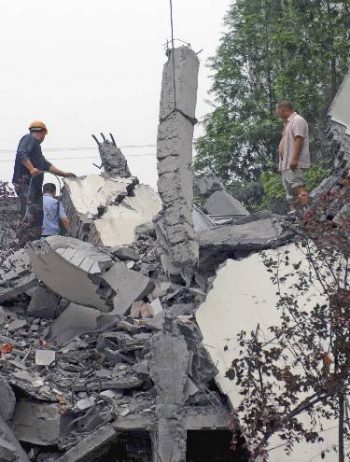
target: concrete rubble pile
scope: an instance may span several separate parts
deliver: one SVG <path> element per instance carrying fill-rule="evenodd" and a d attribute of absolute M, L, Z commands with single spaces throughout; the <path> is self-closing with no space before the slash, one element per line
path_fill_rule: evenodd
<path fill-rule="evenodd" d="M 0 461 L 72 462 L 99 461 L 140 461 L 194 462 L 231 460 L 230 403 L 214 381 L 218 371 L 210 356 L 210 346 L 202 344 L 202 335 L 195 318 L 196 311 L 205 299 L 219 265 L 228 258 L 238 259 L 260 250 L 279 246 L 289 239 L 280 219 L 270 214 L 251 215 L 219 185 L 210 192 L 202 185 L 202 193 L 209 216 L 193 205 L 192 172 L 192 140 L 197 82 L 198 58 L 190 49 L 183 47 L 170 54 L 164 70 L 158 145 L 159 196 L 148 186 L 142 185 L 130 173 L 126 160 L 112 137 L 98 142 L 104 173 L 66 180 L 63 197 L 72 225 L 71 236 L 52 236 L 29 244 L 17 252 L 1 249 L 0 296 L 0 387 Z M 216 193 L 224 194 L 234 213 L 210 214 Z M 203 432 L 202 453 L 197 455 L 194 449 L 198 432 Z M 237 460 L 248 460 L 244 451 L 236 454 Z M 225 218 L 221 224 L 212 220 L 212 216 Z"/>

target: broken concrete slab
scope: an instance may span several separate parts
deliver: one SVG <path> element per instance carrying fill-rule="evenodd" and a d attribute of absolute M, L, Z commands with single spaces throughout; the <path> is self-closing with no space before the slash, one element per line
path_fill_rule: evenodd
<path fill-rule="evenodd" d="M 228 258 L 238 256 L 243 253 L 246 255 L 251 252 L 271 248 L 277 247 L 287 242 L 290 236 L 282 227 L 279 221 L 273 217 L 252 221 L 247 223 L 227 225 L 196 233 L 200 248 L 200 266 L 208 271 L 224 261 Z"/>
<path fill-rule="evenodd" d="M 14 430 L 15 434 L 20 441 L 42 446 L 52 446 L 58 444 L 61 432 L 61 416 L 59 410 L 59 406 L 55 404 L 49 404 L 22 400 L 17 402 L 14 417 Z"/>
<path fill-rule="evenodd" d="M 154 284 L 150 279 L 138 272 L 128 269 L 124 263 L 120 262 L 116 262 L 109 271 L 104 274 L 103 279 L 115 292 L 116 294 L 113 301 L 114 307 L 114 313 L 121 315 L 124 315 L 129 309 L 134 301 L 140 300 L 153 290 Z"/>
<path fill-rule="evenodd" d="M 289 266 L 279 268 L 279 289 L 278 293 L 264 262 L 263 254 L 256 253 L 242 260 L 228 260 L 219 270 L 205 301 L 196 312 L 196 319 L 203 335 L 203 343 L 218 369 L 216 380 L 219 387 L 228 397 L 233 408 L 238 408 L 242 399 L 241 389 L 234 379 L 230 380 L 225 374 L 230 368 L 240 349 L 238 335 L 242 331 L 249 332 L 256 331 L 258 325 L 264 342 L 269 343 L 273 336 L 269 326 L 279 326 L 281 322 L 277 308 L 281 297 L 289 293 L 293 285 L 300 311 L 311 311 L 317 304 L 327 306 L 327 300 L 322 287 L 316 277 L 310 276 L 314 282 L 307 291 L 298 291 L 290 279 L 284 277 L 290 272 L 290 268 L 297 264 L 300 266 L 300 271 L 309 274 L 310 270 L 309 261 L 303 250 L 294 244 L 274 250 L 265 251 L 266 258 L 283 259 L 288 251 Z M 302 460 L 320 460 L 322 451 L 337 444 L 337 423 L 333 420 L 321 419 L 316 425 L 306 411 L 295 418 L 307 429 L 318 432 L 325 441 L 307 442 L 301 439 L 299 443 L 294 445 L 288 460 L 295 462 Z M 279 462 L 285 459 L 285 444 L 276 433 L 271 440 L 268 451 L 271 462 Z M 295 406 L 306 398 L 301 390 L 295 397 Z M 283 384 L 276 382 L 271 390 L 283 390 Z M 337 454 L 329 455 L 329 461 L 337 461 Z M 285 356 L 282 363 L 289 366 Z M 260 282 L 252 287 L 252 281 Z"/>
<path fill-rule="evenodd" d="M 0 376 L 0 414 L 3 419 L 7 422 L 12 419 L 16 403 L 16 398 L 14 393 L 11 387 L 7 381 L 4 377 Z"/>
<path fill-rule="evenodd" d="M 99 328 L 98 320 L 101 315 L 101 311 L 72 303 L 66 308 L 66 309 L 55 321 L 50 328 L 49 338 L 54 341 L 59 346 L 65 345 L 78 336 L 88 333 L 97 331 Z"/>
<path fill-rule="evenodd" d="M 2 264 L 0 271 L 0 303 L 11 299 L 25 292 L 36 285 L 36 276 L 31 272 L 30 260 L 26 250 L 22 249 L 15 252 L 9 252 Z"/>
<path fill-rule="evenodd" d="M 80 241 L 72 238 L 61 236 L 52 236 L 29 244 L 27 249 L 33 270 L 38 278 L 42 280 L 51 290 L 73 302 L 77 303 L 81 305 L 96 308 L 103 312 L 107 312 L 111 310 L 111 305 L 108 298 L 112 296 L 113 291 L 106 286 L 102 291 L 100 286 L 102 273 L 113 264 L 112 259 L 106 254 L 98 251 L 92 244 Z"/>
<path fill-rule="evenodd" d="M 101 217 L 95 220 L 94 223 L 102 244 L 110 247 L 122 245 L 127 245 L 133 243 L 136 239 L 136 230 L 138 226 L 151 222 L 156 214 L 161 210 L 161 203 L 159 197 L 150 186 L 140 184 L 135 187 L 131 196 L 127 196 L 117 205 L 109 205 Z"/>
<path fill-rule="evenodd" d="M 97 244 L 113 247 L 131 244 L 136 238 L 135 230 L 139 226 L 151 222 L 153 218 L 161 208 L 161 203 L 159 197 L 152 188 L 146 185 L 138 184 L 138 179 L 96 175 L 90 175 L 77 180 L 73 179 L 65 181 L 66 185 L 63 194 L 63 202 L 66 207 L 68 216 L 71 221 L 70 235 Z"/>
<path fill-rule="evenodd" d="M 60 297 L 54 293 L 45 286 L 39 285 L 33 289 L 31 293 L 31 300 L 27 312 L 30 315 L 44 319 L 54 319 L 58 312 L 58 306 Z"/>
<path fill-rule="evenodd" d="M 189 279 L 198 258 L 198 246 L 195 240 L 192 217 L 193 188 L 192 163 L 192 144 L 194 119 L 197 95 L 199 61 L 197 55 L 190 48 L 182 47 L 169 51 L 168 60 L 164 67 L 160 108 L 160 121 L 158 131 L 157 153 L 158 163 L 158 190 L 162 200 L 163 208 L 156 220 L 157 226 L 157 235 L 162 255 L 162 263 L 168 274 L 185 275 L 185 279 Z"/>
<path fill-rule="evenodd" d="M 56 462 L 94 462 L 104 454 L 114 442 L 118 439 L 118 435 L 112 425 L 106 425 L 101 427 L 91 434 L 82 439 L 79 443 L 69 450 L 61 457 Z"/>
<path fill-rule="evenodd" d="M 215 192 L 204 202 L 204 207 L 206 211 L 210 216 L 217 217 L 235 217 L 248 216 L 249 214 L 248 210 L 243 206 L 244 205 L 224 190 Z"/>
<path fill-rule="evenodd" d="M 4 462 L 30 462 L 29 457 L 23 449 L 11 428 L 0 415 L 0 460 Z"/>

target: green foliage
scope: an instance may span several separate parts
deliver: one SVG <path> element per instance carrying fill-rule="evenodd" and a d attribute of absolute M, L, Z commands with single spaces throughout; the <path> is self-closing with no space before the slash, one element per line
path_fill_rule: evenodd
<path fill-rule="evenodd" d="M 270 208 L 270 206 L 273 201 L 280 200 L 284 199 L 285 193 L 280 174 L 270 171 L 266 171 L 261 174 L 260 179 L 264 193 L 264 194 L 258 207 L 259 209 Z M 306 184 L 308 190 L 310 191 L 316 187 L 322 180 L 330 175 L 330 170 L 321 166 L 317 165 L 307 170 L 305 174 Z"/>
<path fill-rule="evenodd" d="M 327 109 L 350 63 L 350 1 L 331 2 L 323 0 L 236 0 L 230 7 L 225 19 L 226 29 L 215 57 L 210 60 L 210 67 L 213 72 L 212 94 L 215 98 L 214 110 L 204 120 L 205 135 L 198 139 L 195 166 L 196 171 L 210 170 L 221 178 L 228 187 L 241 183 L 243 188 L 249 183 L 258 183 L 262 173 L 268 171 L 276 171 L 278 142 L 283 125 L 273 113 L 277 99 L 289 99 L 294 102 L 296 110 L 304 116 L 309 123 L 312 159 L 315 165 L 325 156 L 325 129 Z"/>

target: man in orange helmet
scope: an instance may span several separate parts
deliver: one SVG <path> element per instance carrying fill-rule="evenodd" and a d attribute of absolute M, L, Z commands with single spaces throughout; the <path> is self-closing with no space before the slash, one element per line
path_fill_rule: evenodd
<path fill-rule="evenodd" d="M 43 206 L 42 187 L 45 171 L 64 177 L 74 177 L 74 174 L 62 171 L 55 167 L 45 159 L 40 146 L 44 140 L 48 132 L 46 125 L 40 121 L 33 121 L 29 127 L 29 134 L 24 135 L 20 140 L 17 151 L 12 182 L 20 201 L 20 208 L 21 219 L 18 225 L 17 234 L 19 243 L 22 247 L 26 242 L 35 240 L 40 238 L 41 234 L 43 219 Z"/>

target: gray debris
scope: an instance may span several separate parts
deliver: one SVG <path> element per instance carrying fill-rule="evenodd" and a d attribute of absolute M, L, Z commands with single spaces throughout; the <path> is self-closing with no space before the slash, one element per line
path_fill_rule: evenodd
<path fill-rule="evenodd" d="M 49 338 L 55 341 L 57 345 L 61 346 L 67 344 L 77 336 L 90 332 L 94 332 L 98 330 L 98 320 L 101 314 L 98 310 L 75 304 L 76 303 L 71 303 L 63 313 L 55 320 L 50 329 Z"/>
<path fill-rule="evenodd" d="M 65 454 L 56 461 L 59 462 L 95 462 L 97 458 L 104 454 L 104 453 L 118 437 L 116 432 L 111 425 L 106 425 L 96 430 L 94 433 L 87 436 Z"/>
<path fill-rule="evenodd" d="M 56 355 L 55 351 L 49 350 L 36 350 L 35 355 L 35 361 L 36 365 L 41 366 L 48 366 L 54 363 Z"/>
<path fill-rule="evenodd" d="M 0 377 L 0 414 L 3 419 L 7 422 L 12 419 L 16 403 L 16 398 L 14 393 L 11 387 L 5 378 Z"/>
<path fill-rule="evenodd" d="M 248 216 L 249 213 L 245 207 L 239 201 L 223 190 L 214 192 L 205 202 L 204 207 L 207 212 L 210 216 L 219 217 L 235 217 Z"/>
<path fill-rule="evenodd" d="M 55 294 L 46 287 L 41 284 L 33 289 L 31 296 L 31 301 L 28 307 L 28 314 L 45 319 L 54 319 L 58 312 L 59 296 Z"/>
<path fill-rule="evenodd" d="M 27 253 L 24 249 L 18 251 L 13 253 L 9 252 L 7 257 L 2 264 L 0 271 L 0 303 L 11 299 L 25 292 L 32 287 L 36 285 L 36 278 L 31 270 L 29 257 Z"/>
<path fill-rule="evenodd" d="M 102 163 L 102 166 L 106 174 L 112 177 L 114 176 L 123 177 L 130 177 L 131 175 L 130 171 L 128 167 L 127 162 L 122 152 L 118 147 L 112 134 L 111 136 L 110 134 L 111 140 L 109 140 L 102 135 L 104 141 L 101 143 L 94 137 L 98 144 L 99 151 Z"/>
<path fill-rule="evenodd" d="M 126 314 L 133 302 L 144 298 L 148 293 L 152 291 L 154 284 L 150 279 L 135 271 L 129 270 L 124 263 L 118 262 L 117 261 L 109 271 L 105 273 L 103 280 L 113 289 L 116 294 L 113 301 L 115 313 L 122 315 Z"/>
<path fill-rule="evenodd" d="M 76 239 L 60 236 L 53 236 L 34 242 L 28 245 L 28 253 L 30 257 L 32 267 L 38 278 L 45 282 L 46 285 L 56 293 L 74 302 L 82 305 L 96 308 L 106 313 L 112 309 L 108 304 L 108 297 L 112 294 L 108 286 L 103 292 L 99 291 L 99 285 L 103 271 L 111 266 L 112 262 L 111 258 L 107 255 L 98 251 L 92 244 L 82 242 Z"/>
<path fill-rule="evenodd" d="M 113 253 L 117 258 L 123 261 L 125 260 L 129 260 L 138 261 L 140 257 L 138 251 L 131 247 L 122 247 L 120 248 L 115 250 Z"/>
<path fill-rule="evenodd" d="M 61 417 L 58 405 L 54 404 L 47 404 L 22 400 L 17 403 L 14 416 L 14 430 L 17 437 L 20 441 L 42 446 L 50 446 L 58 444 L 61 431 Z"/>
<path fill-rule="evenodd" d="M 30 460 L 28 456 L 21 446 L 12 430 L 2 417 L 0 416 L 0 460 L 3 462 L 29 462 Z"/>
<path fill-rule="evenodd" d="M 19 329 L 23 328 L 27 323 L 27 321 L 23 319 L 17 319 L 13 321 L 7 326 L 7 328 L 8 332 L 12 333 Z"/>

